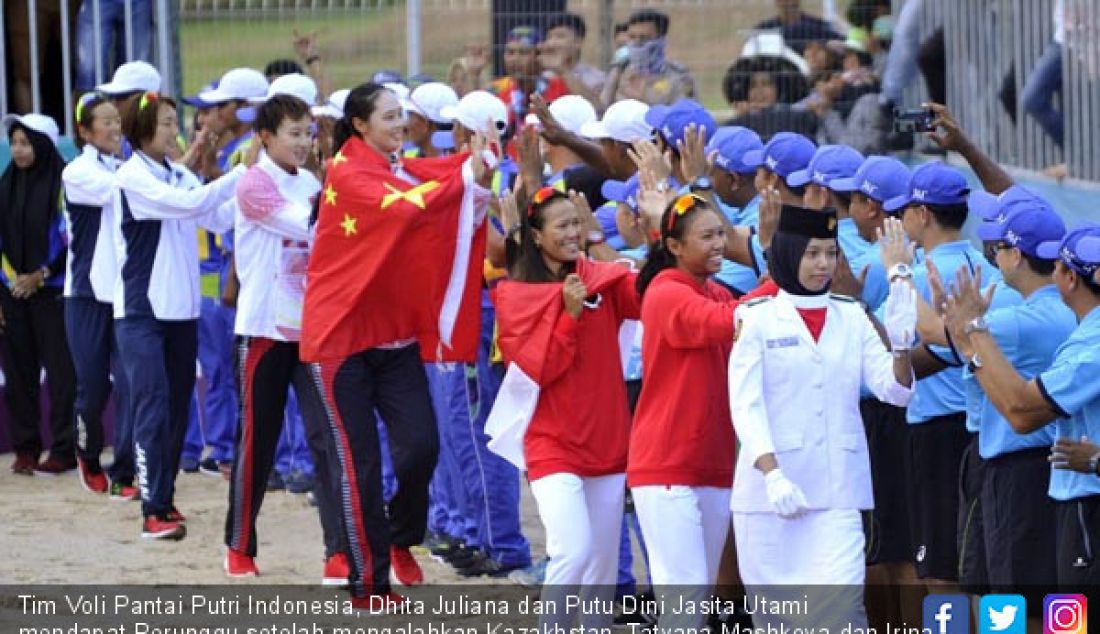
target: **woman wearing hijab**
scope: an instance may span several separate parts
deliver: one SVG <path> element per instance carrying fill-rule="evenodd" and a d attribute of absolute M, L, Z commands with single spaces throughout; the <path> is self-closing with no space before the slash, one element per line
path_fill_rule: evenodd
<path fill-rule="evenodd" d="M 893 353 L 889 351 L 858 302 L 828 292 L 838 257 L 836 213 L 829 209 L 821 212 L 785 205 L 768 254 L 769 270 L 780 290 L 776 296 L 747 303 L 736 311 L 738 338 L 729 362 L 729 388 L 732 417 L 741 446 L 736 466 L 731 506 L 740 570 L 752 612 L 754 596 L 782 592 L 781 586 L 797 589 L 800 600 L 807 585 L 816 588 L 806 601 L 807 610 L 799 614 L 753 613 L 755 627 L 801 624 L 867 627 L 862 594 L 864 579 L 864 536 L 860 512 L 873 507 L 869 460 L 859 405 L 861 385 L 865 385 L 882 401 L 904 408 L 912 396 L 913 377 L 909 353 L 914 340 L 917 299 L 905 279 L 893 282 L 886 307 L 885 326 Z"/>
<path fill-rule="evenodd" d="M 3 120 L 11 144 L 12 161 L 0 180 L 0 251 L 3 266 L 0 276 L 0 327 L 3 331 L 3 368 L 6 381 L 5 398 L 13 418 L 12 432 L 16 457 L 11 470 L 22 475 L 61 473 L 75 468 L 73 415 L 75 375 L 65 336 L 64 306 L 61 300 L 66 264 L 61 177 L 65 164 L 57 149 L 58 126 L 51 118 L 40 114 L 10 115 Z M 39 435 L 39 393 L 41 368 L 46 370 L 50 392 L 50 425 L 52 440 L 48 458 L 39 465 L 42 442 Z"/>

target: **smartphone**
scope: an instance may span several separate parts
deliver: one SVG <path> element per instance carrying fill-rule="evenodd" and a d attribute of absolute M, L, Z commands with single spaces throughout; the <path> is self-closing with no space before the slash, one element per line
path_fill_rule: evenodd
<path fill-rule="evenodd" d="M 933 122 L 935 119 L 935 113 L 930 109 L 918 108 L 920 109 L 896 110 L 895 114 L 894 127 L 897 132 L 907 133 L 922 133 L 934 130 Z"/>

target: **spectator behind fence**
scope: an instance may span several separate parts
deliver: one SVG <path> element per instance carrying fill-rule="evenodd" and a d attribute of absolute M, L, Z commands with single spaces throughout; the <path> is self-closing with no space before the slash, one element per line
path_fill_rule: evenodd
<path fill-rule="evenodd" d="M 1063 48 L 1065 40 L 1065 9 L 1064 0 L 1057 0 L 1053 15 L 1054 31 L 1053 39 L 1046 48 L 1027 79 L 1021 95 L 1021 102 L 1024 109 L 1028 114 L 1035 118 L 1044 131 L 1059 147 L 1063 147 L 1064 127 L 1064 116 L 1062 111 L 1055 108 L 1054 99 L 1055 93 L 1062 94 L 1062 70 Z"/>
<path fill-rule="evenodd" d="M 583 46 L 586 35 L 586 23 L 582 17 L 574 13 L 564 13 L 549 17 L 547 24 L 546 39 L 539 50 L 539 65 L 546 71 L 553 72 L 563 80 L 571 94 L 580 95 L 593 104 L 598 104 L 606 79 L 604 72 L 581 61 Z"/>
<path fill-rule="evenodd" d="M 817 119 L 812 113 L 792 105 L 807 97 L 808 85 L 805 73 L 809 67 L 804 60 L 787 47 L 774 35 L 759 35 L 746 43 L 741 56 L 727 71 L 723 83 L 723 92 L 735 115 L 726 125 L 738 125 L 752 129 L 766 139 L 781 131 L 794 131 L 811 137 L 816 133 Z"/>
<path fill-rule="evenodd" d="M 97 64 L 99 71 L 99 77 L 106 78 L 109 72 L 125 62 L 136 60 L 152 61 L 152 0 L 98 0 L 98 21 L 94 1 L 75 2 L 80 6 L 76 21 L 76 87 L 78 91 L 89 90 L 97 83 Z M 131 35 L 126 33 L 125 5 L 128 1 L 131 11 Z M 96 44 L 97 31 L 100 47 L 97 55 Z M 127 47 L 128 36 L 132 44 L 129 53 Z"/>
<path fill-rule="evenodd" d="M 607 106 L 622 99 L 636 99 L 651 105 L 670 104 L 684 97 L 695 97 L 694 79 L 686 67 L 666 58 L 667 35 L 669 28 L 669 17 L 661 12 L 647 9 L 635 12 L 627 22 L 629 45 L 618 53 L 609 74 L 602 95 L 603 105 Z"/>
<path fill-rule="evenodd" d="M 23 116 L 8 115 L 2 123 L 11 146 L 12 161 L 0 179 L 0 256 L 4 265 L 0 275 L 0 328 L 3 332 L 3 368 L 5 380 L 5 401 L 12 415 L 12 437 L 17 458 L 11 467 L 16 474 L 31 475 L 37 472 L 55 475 L 75 468 L 73 411 L 75 375 L 65 335 L 63 305 L 60 299 L 64 282 L 67 256 L 61 200 L 63 160 L 56 147 L 59 133 L 55 120 L 37 113 Z M 48 460 L 38 463 L 41 450 L 39 397 L 41 369 L 45 368 L 50 390 L 50 429 L 52 437 Z"/>
<path fill-rule="evenodd" d="M 28 3 L 24 0 L 4 1 L 4 23 L 6 30 L 6 37 L 11 38 L 6 52 L 10 57 L 13 85 L 13 100 L 14 112 L 30 112 L 33 108 L 31 61 Z M 37 43 L 36 56 L 40 80 L 44 81 L 49 78 L 46 66 L 48 61 L 47 52 L 60 49 L 60 27 L 61 17 L 59 0 L 37 0 L 36 5 L 35 20 Z M 69 1 L 70 24 L 76 10 L 76 3 Z"/>
<path fill-rule="evenodd" d="M 756 25 L 756 30 L 780 30 L 784 40 L 801 55 L 808 43 L 815 40 L 839 40 L 843 38 L 829 22 L 803 12 L 800 0 L 776 0 L 777 15 L 773 18 L 762 22 Z"/>

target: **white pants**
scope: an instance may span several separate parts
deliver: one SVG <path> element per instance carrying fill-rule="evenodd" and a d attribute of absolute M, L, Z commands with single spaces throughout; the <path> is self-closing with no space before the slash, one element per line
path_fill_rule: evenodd
<path fill-rule="evenodd" d="M 558 602 L 557 614 L 542 616 L 540 626 L 549 627 L 558 624 L 567 630 L 576 616 L 586 628 L 611 627 L 613 616 L 612 611 L 617 574 L 625 489 L 625 473 L 596 477 L 583 477 L 568 473 L 554 473 L 529 483 L 546 535 L 546 551 L 549 558 L 541 600 Z M 606 609 L 582 613 L 566 613 L 564 609 L 564 595 L 579 592 L 586 606 L 595 598 Z"/>
<path fill-rule="evenodd" d="M 750 607 L 757 596 L 780 600 L 805 600 L 810 614 L 752 614 L 754 627 L 798 627 L 808 623 L 829 627 L 829 632 L 838 632 L 848 625 L 866 628 L 867 624 L 863 598 L 865 578 L 865 539 L 860 512 L 853 509 L 812 510 L 795 519 L 784 519 L 773 513 L 733 513 L 733 520 L 740 571 Z"/>
<path fill-rule="evenodd" d="M 730 488 L 651 485 L 631 489 L 648 556 L 652 581 L 664 603 L 664 610 L 659 620 L 660 628 L 699 628 L 705 623 L 705 615 L 679 614 L 674 610 L 685 601 L 705 601 L 710 598 L 713 587 L 717 580 L 721 557 L 730 526 L 730 502 L 731 492 Z"/>

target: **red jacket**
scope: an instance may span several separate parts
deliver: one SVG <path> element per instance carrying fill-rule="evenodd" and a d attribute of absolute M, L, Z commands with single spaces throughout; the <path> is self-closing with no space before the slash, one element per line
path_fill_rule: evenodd
<path fill-rule="evenodd" d="M 577 271 L 592 295 L 601 295 L 597 308 L 584 308 L 579 321 L 564 311 L 561 283 L 525 283 L 503 280 L 496 289 L 499 346 L 506 362 L 515 363 L 541 387 L 538 403 L 523 442 L 529 480 L 563 472 L 589 477 L 625 472 L 626 467 L 630 420 L 618 342 L 619 329 L 624 319 L 637 319 L 640 307 L 634 285 L 635 277 L 620 265 L 579 260 L 577 264 Z"/>
<path fill-rule="evenodd" d="M 643 338 L 642 343 L 643 383 L 634 418 L 627 472 L 629 486 L 662 485 L 706 486 L 728 488 L 732 486 L 735 457 L 735 440 L 728 394 L 728 362 L 734 339 L 734 311 L 739 304 L 728 291 L 710 279 L 703 285 L 679 269 L 667 269 L 657 275 L 646 291 L 642 307 Z"/>

